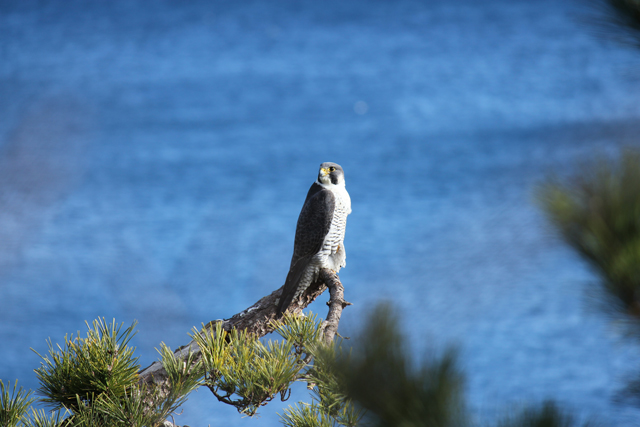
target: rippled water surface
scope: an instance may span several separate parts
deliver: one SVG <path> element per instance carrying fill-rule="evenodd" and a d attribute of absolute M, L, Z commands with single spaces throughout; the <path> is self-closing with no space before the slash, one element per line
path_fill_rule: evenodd
<path fill-rule="evenodd" d="M 379 300 L 390 299 L 401 311 L 408 336 L 414 341 L 417 356 L 430 347 L 458 346 L 467 377 L 469 405 L 479 421 L 493 420 L 515 406 L 553 398 L 582 418 L 595 417 L 610 426 L 637 426 L 640 410 L 612 399 L 638 367 L 639 348 L 584 296 L 597 279 L 578 258 L 553 237 L 533 202 L 532 189 L 551 170 L 567 171 L 594 152 L 610 152 L 622 144 L 633 144 L 640 127 L 639 52 L 595 39 L 579 18 L 585 7 L 578 1 L 436 1 L 270 2 L 2 1 L 0 6 L 0 377 L 36 389 L 39 358 L 29 348 L 44 352 L 49 336 L 56 343 L 101 315 L 127 323 L 139 320 L 136 343 L 143 366 L 154 360 L 161 340 L 174 347 L 185 343 L 191 326 L 237 313 L 282 284 L 289 264 L 297 215 L 320 162 L 332 160 L 343 165 L 354 208 L 347 229 L 348 266 L 340 274 L 352 303 L 342 317 L 341 328 L 347 336 L 357 329 L 366 310 Z M 242 418 L 201 389 L 190 401 L 177 421 L 192 426 L 274 426 L 283 404 L 271 403 L 257 420 Z M 323 300 L 313 308 L 323 313 Z"/>

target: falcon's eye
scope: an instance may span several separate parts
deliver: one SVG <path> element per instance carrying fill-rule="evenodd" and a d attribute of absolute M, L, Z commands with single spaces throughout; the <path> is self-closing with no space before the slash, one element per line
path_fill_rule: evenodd
<path fill-rule="evenodd" d="M 333 172 L 337 169 L 335 167 L 331 167 L 328 169 L 332 172 Z"/>

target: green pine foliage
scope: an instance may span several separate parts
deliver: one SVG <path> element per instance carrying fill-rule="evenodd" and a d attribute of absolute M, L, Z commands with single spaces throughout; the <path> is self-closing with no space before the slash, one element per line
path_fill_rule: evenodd
<path fill-rule="evenodd" d="M 419 365 L 412 360 L 410 348 L 400 331 L 397 317 L 388 305 L 379 305 L 366 319 L 367 326 L 356 340 L 356 344 L 349 355 L 344 354 L 334 359 L 334 368 L 344 386 L 345 394 L 356 403 L 358 407 L 366 410 L 364 418 L 368 425 L 383 427 L 419 427 L 457 427 L 467 425 L 467 417 L 463 395 L 464 385 L 464 377 L 456 362 L 455 353 L 450 350 L 440 357 L 424 359 Z"/>
<path fill-rule="evenodd" d="M 628 149 L 617 160 L 607 160 L 603 159 L 586 164 L 574 175 L 565 179 L 553 177 L 540 187 L 537 196 L 543 209 L 550 221 L 567 243 L 588 261 L 601 276 L 604 287 L 622 309 L 636 317 L 640 317 L 640 151 Z"/>
<path fill-rule="evenodd" d="M 187 395 L 199 387 L 203 385 L 202 379 L 204 374 L 204 368 L 202 364 L 194 354 L 190 352 L 185 358 L 178 358 L 166 344 L 162 343 L 159 352 L 163 366 L 167 374 L 169 390 L 165 390 L 163 393 L 171 399 L 162 404 L 166 406 L 167 403 L 176 408 L 186 401 Z"/>
<path fill-rule="evenodd" d="M 65 345 L 54 347 L 49 341 L 49 352 L 38 371 L 44 401 L 60 410 L 49 413 L 33 409 L 27 414 L 28 407 L 33 401 L 31 393 L 0 383 L 0 427 L 160 427 L 172 417 L 194 389 L 206 385 L 220 401 L 235 406 L 241 414 L 251 415 L 278 395 L 284 400 L 288 397 L 292 383 L 298 381 L 306 383 L 312 400 L 289 406 L 280 417 L 282 424 L 289 427 L 355 427 L 359 425 L 414 427 L 464 427 L 470 424 L 463 397 L 464 378 L 456 363 L 455 352 L 449 351 L 440 357 L 425 359 L 420 364 L 412 360 L 409 347 L 399 330 L 397 318 L 388 306 L 382 305 L 372 312 L 353 348 L 343 349 L 344 341 L 328 345 L 323 341 L 323 324 L 315 315 L 299 316 L 287 315 L 273 325 L 281 341 L 261 340 L 244 332 L 223 330 L 220 323 L 192 335 L 202 350 L 200 355 L 189 354 L 179 358 L 163 343 L 159 352 L 168 380 L 160 385 L 148 385 L 137 381 L 139 367 L 129 344 L 135 324 L 128 328 L 100 319 L 89 325 L 86 338 L 65 338 Z M 524 411 L 520 416 L 507 419 L 499 427 L 572 427 L 575 422 L 549 402 L 540 408 Z"/>
<path fill-rule="evenodd" d="M 127 346 L 135 334 L 134 329 L 136 323 L 122 331 L 123 324 L 117 325 L 115 320 L 108 324 L 104 319 L 97 319 L 90 326 L 87 322 L 88 331 L 86 338 L 66 336 L 64 347 L 48 342 L 49 354 L 44 356 L 37 353 L 43 360 L 41 367 L 35 370 L 37 376 L 41 384 L 39 391 L 44 397 L 43 401 L 52 404 L 55 409 L 64 408 L 77 413 L 81 402 L 89 403 L 94 398 L 106 392 L 118 398 L 124 396 L 128 389 L 137 383 L 138 378 L 137 374 L 140 367 L 133 355 L 135 348 Z"/>
<path fill-rule="evenodd" d="M 588 0 L 597 7 L 597 16 L 595 22 L 606 37 L 616 40 L 625 45 L 630 45 L 637 48 L 640 47 L 640 0 Z"/>
<path fill-rule="evenodd" d="M 202 332 L 194 331 L 193 337 L 200 347 L 204 372 L 204 383 L 209 388 L 219 401 L 235 406 L 240 413 L 251 416 L 255 415 L 258 409 L 272 400 L 278 395 L 284 400 L 288 399 L 290 385 L 295 381 L 303 378 L 303 372 L 311 360 L 310 345 L 320 342 L 321 332 L 321 325 L 314 316 L 306 317 L 298 317 L 286 315 L 283 322 L 277 322 L 275 330 L 283 339 L 282 341 L 267 340 L 266 343 L 243 331 L 225 331 L 218 322 L 214 328 L 205 328 Z"/>
<path fill-rule="evenodd" d="M 280 417 L 282 424 L 288 427 L 334 427 L 335 425 L 334 420 L 329 417 L 317 404 L 298 403 L 294 406 L 289 406 Z"/>
<path fill-rule="evenodd" d="M 366 425 L 376 427 L 461 427 L 473 425 L 464 400 L 464 375 L 457 365 L 455 351 L 449 350 L 439 357 L 430 357 L 418 362 L 411 357 L 411 351 L 399 327 L 398 317 L 388 305 L 381 304 L 367 316 L 364 327 L 354 341 L 354 345 L 348 352 L 339 345 L 315 347 L 314 353 L 314 367 L 308 371 L 306 379 L 314 386 L 312 403 L 300 403 L 287 409 L 281 420 L 286 427 L 325 427 Z M 579 425 L 574 419 L 551 402 L 546 402 L 539 407 L 532 407 L 499 423 L 498 427 L 571 427 Z"/>
<path fill-rule="evenodd" d="M 34 400 L 31 396 L 31 391 L 25 391 L 22 387 L 18 388 L 17 385 L 17 380 L 14 384 L 12 389 L 10 381 L 6 387 L 2 380 L 0 380 L 0 427 L 16 427 L 22 419 L 31 404 Z"/>
<path fill-rule="evenodd" d="M 42 400 L 57 409 L 66 408 L 70 416 L 62 422 L 63 415 L 59 412 L 47 417 L 44 412 L 32 411 L 31 417 L 25 420 L 24 425 L 31 427 L 73 426 L 92 427 L 152 427 L 161 426 L 165 420 L 174 414 L 190 392 L 201 385 L 202 370 L 194 355 L 189 354 L 186 359 L 177 359 L 169 348 L 163 343 L 159 352 L 168 377 L 167 385 L 149 385 L 137 382 L 140 367 L 134 354 L 135 348 L 128 345 L 134 335 L 135 323 L 126 329 L 114 321 L 110 323 L 101 318 L 88 325 L 87 338 L 65 337 L 65 346 L 54 346 L 49 340 L 49 354 L 42 357 L 43 361 L 36 372 L 41 384 L 39 391 L 44 396 Z"/>
<path fill-rule="evenodd" d="M 282 320 L 274 322 L 274 332 L 282 337 L 280 341 L 269 340 L 263 341 L 243 331 L 225 331 L 218 322 L 214 327 L 204 328 L 202 332 L 194 331 L 193 337 L 200 347 L 205 374 L 204 383 L 220 401 L 235 406 L 240 413 L 251 416 L 255 415 L 258 409 L 278 396 L 284 401 L 289 397 L 291 385 L 297 381 L 306 382 L 312 394 L 312 404 L 302 403 L 287 409 L 281 419 L 284 424 L 290 426 L 333 426 L 338 425 L 355 426 L 361 414 L 355 409 L 340 387 L 331 363 L 336 349 L 326 347 L 323 341 L 323 325 L 315 315 L 299 316 L 285 314 Z"/>
<path fill-rule="evenodd" d="M 342 353 L 342 348 L 338 345 L 327 346 L 322 343 L 312 348 L 313 358 L 313 365 L 307 372 L 304 378 L 311 392 L 311 403 L 300 402 L 293 406 L 289 406 L 280 417 L 282 423 L 289 427 L 329 427 L 342 426 L 353 427 L 357 425 L 365 412 L 360 408 L 356 408 L 352 401 L 346 394 L 344 382 L 335 368 L 335 361 L 338 354 Z"/>
<path fill-rule="evenodd" d="M 524 409 L 521 413 L 513 417 L 510 417 L 498 424 L 498 427 L 572 427 L 578 425 L 575 419 L 569 414 L 562 410 L 553 401 L 545 401 L 540 407 Z M 596 424 L 587 424 L 583 427 L 594 426 Z"/>
<path fill-rule="evenodd" d="M 70 419 L 65 419 L 69 412 L 65 411 L 53 411 L 48 414 L 42 409 L 37 410 L 32 408 L 29 416 L 23 418 L 22 422 L 22 426 L 27 427 L 65 427 L 70 426 Z"/>
<path fill-rule="evenodd" d="M 127 389 L 122 397 L 109 393 L 103 393 L 97 397 L 90 400 L 90 405 L 78 398 L 79 410 L 74 417 L 74 425 L 85 427 L 98 427 L 102 426 L 119 427 L 153 427 L 163 425 L 164 420 L 169 419 L 187 399 L 189 393 L 201 385 L 202 372 L 201 367 L 193 354 L 189 354 L 186 359 L 182 360 L 175 357 L 173 353 L 166 345 L 162 344 L 160 352 L 163 364 L 168 376 L 168 382 L 167 386 L 137 384 Z"/>

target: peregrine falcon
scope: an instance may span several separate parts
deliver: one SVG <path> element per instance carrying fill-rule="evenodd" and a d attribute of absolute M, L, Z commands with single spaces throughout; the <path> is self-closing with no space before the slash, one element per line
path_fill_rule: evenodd
<path fill-rule="evenodd" d="M 308 193 L 297 222 L 292 260 L 279 302 L 277 313 L 277 317 L 281 316 L 286 310 L 294 299 L 300 295 L 316 279 L 321 268 L 326 268 L 337 272 L 346 265 L 346 254 L 343 242 L 345 232 L 347 216 L 351 213 L 351 199 L 345 187 L 344 173 L 341 166 L 335 163 L 327 162 L 321 164 L 317 180 L 312 185 Z"/>

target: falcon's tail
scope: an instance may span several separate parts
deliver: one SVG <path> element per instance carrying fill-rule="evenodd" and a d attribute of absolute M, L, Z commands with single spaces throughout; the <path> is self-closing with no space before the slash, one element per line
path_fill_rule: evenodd
<path fill-rule="evenodd" d="M 280 298 L 276 315 L 276 318 L 280 318 L 290 305 L 299 287 L 304 274 L 309 264 L 310 257 L 303 257 L 296 262 L 291 268 L 287 276 Z"/>

